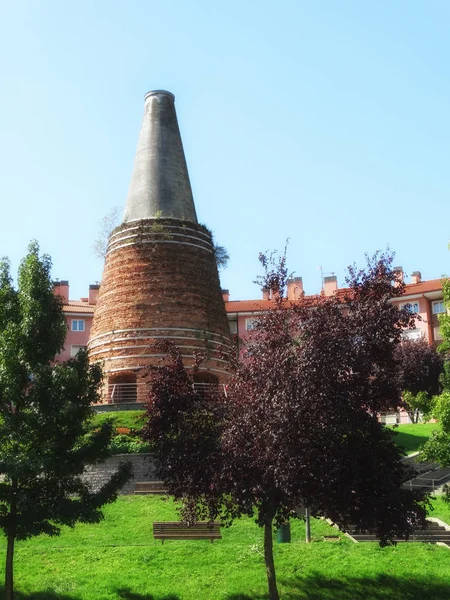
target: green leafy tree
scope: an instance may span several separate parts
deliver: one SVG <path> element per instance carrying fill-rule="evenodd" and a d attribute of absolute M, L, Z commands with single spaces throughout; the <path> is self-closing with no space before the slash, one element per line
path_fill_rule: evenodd
<path fill-rule="evenodd" d="M 115 499 L 118 491 L 130 475 L 130 465 L 124 464 L 97 493 L 92 492 L 82 477 L 84 466 L 106 459 L 112 426 L 107 422 L 95 431 L 89 430 L 89 422 L 93 414 L 91 404 L 96 401 L 102 376 L 100 368 L 89 364 L 86 352 L 81 352 L 68 362 L 54 364 L 53 359 L 63 346 L 66 333 L 66 323 L 59 297 L 55 297 L 50 276 L 51 260 L 47 255 L 40 257 L 38 243 L 32 242 L 19 270 L 17 290 L 13 287 L 8 259 L 0 261 L 0 526 L 7 539 L 5 598 L 10 600 L 14 597 L 13 564 L 15 541 L 42 534 L 59 535 L 61 525 L 74 526 L 77 521 L 95 523 L 102 519 L 101 506 Z"/>
<path fill-rule="evenodd" d="M 413 423 L 417 423 L 421 414 L 427 419 L 432 411 L 433 399 L 441 390 L 441 376 L 443 369 L 443 359 L 434 346 L 430 345 L 425 339 L 417 340 L 404 340 L 396 346 L 395 357 L 397 364 L 397 384 L 402 391 L 403 403 Z"/>
<path fill-rule="evenodd" d="M 450 309 L 450 279 L 447 278 L 442 280 L 443 294 L 444 302 L 447 309 L 446 313 L 439 315 L 440 329 L 442 338 L 442 342 L 439 347 L 439 351 L 443 353 L 447 360 L 450 358 L 450 315 L 448 312 Z"/>
<path fill-rule="evenodd" d="M 227 267 L 229 260 L 229 254 L 227 250 L 224 246 L 219 246 L 221 245 L 214 244 L 214 252 L 218 269 L 224 269 Z"/>
<path fill-rule="evenodd" d="M 441 394 L 434 399 L 432 415 L 438 422 L 437 428 L 423 447 L 421 455 L 423 460 L 437 461 L 442 466 L 450 466 L 450 353 L 450 317 L 449 312 L 439 315 L 440 327 L 442 338 L 442 342 L 438 348 L 438 350 L 444 358 L 443 372 L 441 375 L 440 380 L 443 390 Z M 447 312 L 450 308 L 450 279 L 443 279 L 442 283 L 443 289 L 443 296 Z M 450 502 L 450 488 L 446 485 L 444 489 L 446 501 Z"/>
<path fill-rule="evenodd" d="M 441 373 L 440 380 L 441 385 L 444 391 L 446 391 L 450 392 L 450 362 L 446 361 L 444 361 L 443 366 L 443 372 Z"/>
<path fill-rule="evenodd" d="M 430 396 L 424 391 L 419 392 L 415 394 L 405 390 L 402 395 L 403 405 L 407 412 L 410 418 L 412 423 L 419 423 L 421 416 L 425 422 L 430 418 L 433 409 L 434 401 L 434 397 Z"/>
<path fill-rule="evenodd" d="M 218 244 L 215 239 L 213 232 L 205 225 L 201 224 L 210 233 L 213 246 L 213 250 L 218 270 L 227 268 L 230 257 L 227 248 Z"/>
<path fill-rule="evenodd" d="M 444 390 L 439 396 L 435 398 L 432 415 L 440 422 L 436 426 L 435 430 L 422 448 L 421 457 L 423 460 L 436 461 L 442 466 L 450 466 L 450 390 Z M 446 501 L 450 501 L 450 490 L 447 486 L 444 488 Z"/>

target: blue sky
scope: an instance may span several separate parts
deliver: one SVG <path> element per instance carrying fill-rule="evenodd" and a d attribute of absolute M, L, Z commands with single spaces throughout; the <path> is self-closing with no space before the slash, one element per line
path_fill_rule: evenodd
<path fill-rule="evenodd" d="M 0 0 L 0 193 L 2 212 L 0 223 L 0 254 L 11 257 L 14 272 L 32 237 L 53 257 L 53 276 L 70 281 L 72 299 L 87 295 L 88 285 L 101 279 L 102 263 L 90 250 L 98 231 L 98 222 L 113 206 L 125 204 L 143 110 L 144 93 L 154 88 L 173 91 L 199 220 L 209 226 L 231 255 L 229 266 L 221 275 L 222 286 L 230 289 L 232 299 L 254 298 L 261 294 L 253 281 L 259 272 L 258 252 L 282 247 L 289 237 L 288 262 L 290 270 L 303 277 L 306 293 L 317 293 L 321 284 L 319 265 L 343 282 L 347 265 L 389 245 L 408 274 L 418 269 L 427 280 L 450 271 L 450 254 L 446 248 L 450 234 L 450 35 L 450 5 L 447 0 L 408 0 L 226 1 L 80 0 L 76 2 L 41 0 Z"/>

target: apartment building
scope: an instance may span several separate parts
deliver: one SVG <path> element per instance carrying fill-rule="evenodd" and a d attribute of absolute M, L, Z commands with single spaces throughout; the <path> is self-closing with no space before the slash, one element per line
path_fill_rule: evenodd
<path fill-rule="evenodd" d="M 411 310 L 420 317 L 416 322 L 416 329 L 403 332 L 406 338 L 413 339 L 423 337 L 431 344 L 438 345 L 442 339 L 440 333 L 438 315 L 445 312 L 441 279 L 422 281 L 420 271 L 415 271 L 411 276 L 410 282 L 405 284 L 405 291 L 402 297 L 394 299 L 393 303 L 402 307 L 408 303 Z M 231 333 L 244 340 L 253 327 L 254 322 L 258 315 L 272 306 L 268 290 L 263 290 L 261 299 L 254 300 L 230 301 L 229 292 L 225 290 L 223 295 Z M 287 299 L 294 302 L 303 296 L 313 304 L 317 295 L 304 296 L 302 277 L 298 277 L 288 280 L 287 289 Z M 336 276 L 324 277 L 322 295 L 331 296 L 335 294 L 343 298 L 348 292 L 348 288 L 339 288 Z M 402 280 L 406 277 L 401 267 L 396 268 Z"/>
<path fill-rule="evenodd" d="M 441 279 L 437 279 L 422 281 L 420 272 L 416 271 L 411 276 L 410 282 L 406 284 L 403 296 L 392 301 L 400 306 L 407 304 L 420 318 L 416 323 L 416 329 L 405 331 L 404 336 L 412 340 L 423 336 L 430 344 L 439 345 L 441 339 L 438 315 L 445 312 Z M 100 286 L 96 284 L 89 286 L 88 296 L 73 301 L 69 297 L 69 281 L 56 281 L 54 285 L 55 294 L 60 295 L 63 301 L 63 308 L 67 321 L 68 329 L 65 347 L 58 359 L 65 360 L 75 355 L 79 348 L 87 346 Z M 231 334 L 243 339 L 248 336 L 258 315 L 273 305 L 268 290 L 263 290 L 261 299 L 245 300 L 230 300 L 229 290 L 222 290 L 223 297 Z M 304 295 L 302 277 L 296 277 L 288 281 L 287 292 L 287 299 L 294 302 Z M 344 297 L 348 288 L 339 288 L 336 276 L 324 277 L 323 294 L 329 296 L 335 294 Z M 305 296 L 313 303 L 316 295 Z M 400 268 L 402 278 L 403 273 Z"/>

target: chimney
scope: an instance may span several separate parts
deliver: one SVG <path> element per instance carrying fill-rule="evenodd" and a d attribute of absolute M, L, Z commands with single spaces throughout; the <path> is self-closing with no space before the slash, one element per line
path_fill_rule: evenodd
<path fill-rule="evenodd" d="M 304 295 L 302 277 L 295 277 L 287 279 L 287 298 L 291 301 L 295 301 L 299 299 Z"/>
<path fill-rule="evenodd" d="M 229 290 L 227 289 L 221 289 L 222 297 L 224 302 L 229 302 L 229 296 L 230 298 Z"/>
<path fill-rule="evenodd" d="M 324 277 L 324 286 L 323 290 L 325 296 L 331 296 L 337 292 L 338 288 L 337 277 L 333 275 L 334 276 L 328 276 Z"/>
<path fill-rule="evenodd" d="M 414 271 L 411 275 L 411 283 L 413 284 L 417 284 L 421 282 L 422 281 L 421 276 L 421 272 L 419 271 Z"/>
<path fill-rule="evenodd" d="M 397 286 L 404 283 L 404 274 L 402 266 L 397 266 L 393 268 L 393 269 L 396 279 L 394 282 L 394 286 Z"/>
<path fill-rule="evenodd" d="M 144 115 L 129 189 L 123 223 L 144 219 L 159 218 L 172 218 L 197 223 L 197 217 L 174 104 L 174 95 L 168 91 L 156 90 L 147 93 L 145 97 Z"/>
<path fill-rule="evenodd" d="M 96 284 L 91 284 L 89 287 L 89 296 L 88 301 L 90 305 L 95 305 L 97 302 L 99 291 L 100 285 Z"/>
<path fill-rule="evenodd" d="M 63 281 L 57 281 L 53 282 L 54 290 L 54 294 L 55 296 L 59 296 L 62 298 L 63 304 L 67 304 L 69 300 L 69 281 L 65 280 L 61 280 Z"/>
<path fill-rule="evenodd" d="M 270 289 L 268 288 L 262 288 L 262 294 L 263 300 L 270 300 Z"/>

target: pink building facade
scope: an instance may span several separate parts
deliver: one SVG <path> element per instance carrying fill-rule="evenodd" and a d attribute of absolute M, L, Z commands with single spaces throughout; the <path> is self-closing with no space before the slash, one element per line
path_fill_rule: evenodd
<path fill-rule="evenodd" d="M 87 297 L 82 298 L 78 301 L 69 299 L 69 281 L 58 281 L 54 283 L 54 294 L 61 296 L 63 303 L 63 309 L 67 323 L 67 333 L 64 348 L 56 360 L 65 361 L 76 355 L 81 348 L 86 348 L 90 334 L 95 306 L 97 301 L 98 291 L 100 286 L 97 284 L 89 286 L 89 293 Z"/>
<path fill-rule="evenodd" d="M 420 272 L 416 271 L 411 276 L 410 282 L 406 283 L 404 295 L 400 298 L 393 300 L 394 304 L 402 307 L 408 304 L 411 310 L 419 316 L 416 322 L 416 328 L 412 330 L 404 330 L 404 339 L 426 339 L 428 343 L 438 346 L 442 340 L 439 324 L 439 314 L 445 313 L 441 279 L 422 281 Z M 224 300 L 232 334 L 236 335 L 238 340 L 245 340 L 250 335 L 255 319 L 264 311 L 273 306 L 267 290 L 262 290 L 262 298 L 258 300 L 230 301 L 228 291 L 225 291 Z M 313 304 L 316 296 L 305 296 L 301 276 L 288 280 L 287 291 L 287 299 L 294 302 L 302 296 Z M 324 277 L 322 295 L 327 296 L 337 295 L 344 297 L 348 290 L 344 288 L 339 288 L 336 276 Z M 382 421 L 390 424 L 411 422 L 406 411 L 401 410 L 396 412 L 381 415 Z M 401 267 L 395 268 L 404 282 L 405 275 Z"/>
<path fill-rule="evenodd" d="M 412 274 L 410 283 L 406 283 L 405 292 L 401 299 L 392 300 L 395 305 L 402 306 L 408 303 L 413 311 L 418 314 L 419 318 L 416 322 L 416 329 L 404 332 L 405 338 L 414 339 L 425 338 L 430 344 L 439 345 L 442 339 L 440 333 L 438 315 L 445 312 L 441 279 L 422 281 L 420 272 L 416 271 Z M 230 331 L 240 339 L 245 339 L 251 330 L 255 318 L 273 305 L 266 290 L 262 290 L 262 298 L 257 300 L 230 301 L 228 291 L 224 291 L 224 301 L 230 325 Z M 287 299 L 294 302 L 301 297 L 308 299 L 313 303 L 315 296 L 304 296 L 302 277 L 296 277 L 288 281 L 287 292 Z M 347 292 L 347 288 L 339 288 L 336 276 L 324 277 L 322 293 L 326 296 L 331 296 L 335 294 L 342 296 Z M 397 267 L 400 274 L 403 279 L 404 275 L 401 267 Z"/>

